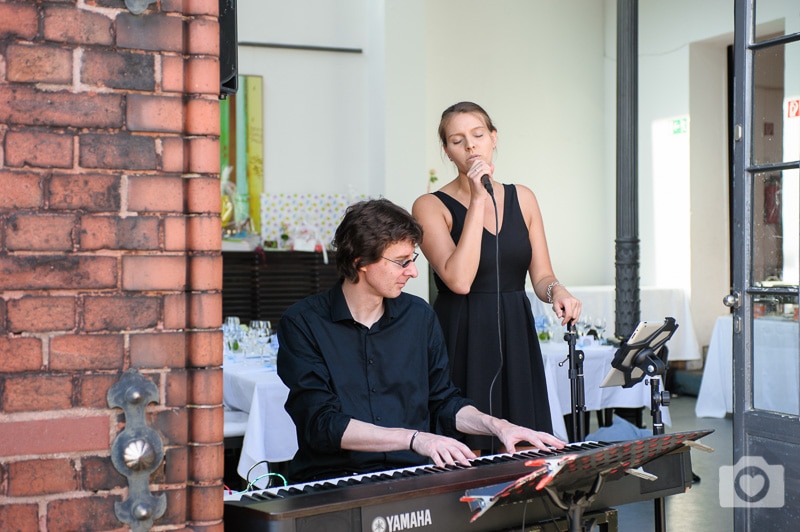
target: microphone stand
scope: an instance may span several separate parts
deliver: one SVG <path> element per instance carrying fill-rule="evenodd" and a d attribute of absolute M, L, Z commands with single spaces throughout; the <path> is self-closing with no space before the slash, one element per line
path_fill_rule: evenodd
<path fill-rule="evenodd" d="M 585 391 L 583 367 L 584 355 L 584 351 L 575 349 L 576 344 L 577 334 L 574 322 L 570 321 L 568 325 L 564 338 L 567 342 L 569 347 L 568 355 L 569 365 L 569 377 L 571 385 L 572 413 L 572 433 L 573 441 L 578 442 L 584 441 L 586 436 L 585 401 Z"/>

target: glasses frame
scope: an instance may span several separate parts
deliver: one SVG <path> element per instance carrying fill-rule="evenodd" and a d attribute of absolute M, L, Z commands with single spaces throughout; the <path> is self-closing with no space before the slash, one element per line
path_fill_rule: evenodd
<path fill-rule="evenodd" d="M 408 268 L 410 265 L 416 261 L 419 255 L 419 252 L 414 252 L 413 257 L 402 262 L 397 261 L 384 256 L 380 257 L 399 266 L 404 269 Z"/>

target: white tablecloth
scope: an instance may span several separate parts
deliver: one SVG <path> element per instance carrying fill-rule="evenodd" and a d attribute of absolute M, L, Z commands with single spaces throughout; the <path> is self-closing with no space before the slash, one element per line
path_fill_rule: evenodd
<path fill-rule="evenodd" d="M 702 359 L 700 345 L 696 335 L 688 302 L 684 290 L 652 287 L 640 287 L 640 317 L 642 321 L 662 321 L 666 317 L 674 317 L 679 325 L 672 339 L 668 342 L 669 360 L 677 361 L 698 360 Z M 582 302 L 583 314 L 591 317 L 604 316 L 608 324 L 605 335 L 613 335 L 615 314 L 615 286 L 568 286 L 569 291 Z M 528 296 L 531 301 L 534 315 L 553 315 L 551 306 L 540 301 L 532 291 L 528 291 Z"/>
<path fill-rule="evenodd" d="M 248 360 L 240 363 L 226 362 L 223 368 L 223 402 L 228 407 L 250 413 L 237 472 L 243 478 L 247 478 L 249 469 L 259 461 L 280 462 L 290 460 L 298 449 L 294 424 L 284 408 L 289 389 L 281 381 L 274 369 L 268 369 L 258 360 Z M 650 402 L 650 388 L 642 382 L 629 389 L 618 387 L 600 388 L 600 384 L 609 370 L 615 351 L 611 346 L 578 347 L 584 352 L 584 387 L 586 408 L 591 411 L 614 407 L 629 408 L 646 407 L 649 414 Z M 561 339 L 542 343 L 542 348 L 554 434 L 566 441 L 567 436 L 566 427 L 563 416 L 572 412 L 571 385 L 568 374 L 569 364 L 558 365 L 568 354 L 568 344 Z M 668 408 L 662 408 L 663 423 L 670 424 Z M 250 475 L 250 481 L 264 470 L 260 468 Z"/>
<path fill-rule="evenodd" d="M 651 401 L 650 386 L 642 382 L 630 388 L 614 387 L 601 388 L 600 385 L 610 369 L 616 349 L 609 346 L 596 346 L 576 347 L 584 352 L 584 392 L 586 409 L 590 411 L 602 410 L 606 408 L 631 408 L 646 407 L 645 423 L 650 412 Z M 569 361 L 558 367 L 567 357 L 569 348 L 566 342 L 557 340 L 541 343 L 547 382 L 552 421 L 555 435 L 566 440 L 567 434 L 563 415 L 572 414 L 571 383 L 569 376 Z M 668 408 L 662 407 L 662 421 L 668 426 L 671 422 Z"/>
<path fill-rule="evenodd" d="M 288 395 L 288 389 L 279 378 L 274 368 L 268 369 L 258 360 L 249 360 L 244 362 L 236 363 L 226 362 L 223 368 L 223 402 L 228 407 L 250 413 L 248 421 L 237 471 L 242 478 L 247 478 L 248 470 L 259 461 L 280 462 L 290 460 L 298 449 L 294 423 L 283 407 Z"/>
<path fill-rule="evenodd" d="M 753 391 L 755 408 L 798 415 L 800 408 L 798 398 L 800 381 L 798 363 L 799 344 L 798 339 L 798 322 L 765 317 L 754 320 L 753 342 L 754 350 L 754 373 Z M 721 418 L 733 411 L 732 386 L 732 316 L 727 315 L 718 317 L 712 333 L 695 410 L 696 416 Z"/>

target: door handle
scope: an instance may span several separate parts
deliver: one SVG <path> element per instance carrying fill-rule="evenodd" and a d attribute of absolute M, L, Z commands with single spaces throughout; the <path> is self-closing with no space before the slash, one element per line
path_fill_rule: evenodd
<path fill-rule="evenodd" d="M 740 294 L 736 291 L 732 291 L 732 292 L 723 297 L 722 301 L 724 305 L 730 308 L 738 309 L 741 303 L 740 299 Z"/>

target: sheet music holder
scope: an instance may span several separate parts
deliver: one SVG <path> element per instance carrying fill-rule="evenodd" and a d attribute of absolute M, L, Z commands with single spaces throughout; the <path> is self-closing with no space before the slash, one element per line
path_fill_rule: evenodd
<path fill-rule="evenodd" d="M 640 439 L 609 444 L 594 444 L 601 446 L 570 454 L 539 458 L 525 462 L 534 469 L 514 482 L 467 491 L 460 501 L 468 503 L 473 513 L 471 521 L 475 521 L 494 507 L 527 500 L 535 496 L 537 492 L 545 491 L 557 506 L 569 512 L 571 531 L 582 531 L 583 513 L 607 481 L 612 481 L 629 473 L 650 480 L 656 480 L 655 476 L 640 470 L 641 466 L 680 447 L 712 433 L 714 429 L 656 435 Z"/>
<path fill-rule="evenodd" d="M 678 326 L 675 319 L 667 316 L 663 322 L 640 322 L 627 342 L 623 343 L 616 353 L 611 363 L 612 367 L 600 385 L 602 387 L 621 386 L 625 388 L 629 388 L 640 382 L 647 376 L 663 375 L 666 369 L 668 351 L 665 343 L 672 337 Z"/>

